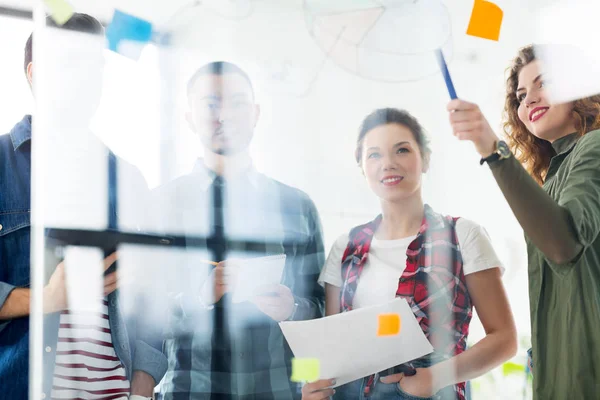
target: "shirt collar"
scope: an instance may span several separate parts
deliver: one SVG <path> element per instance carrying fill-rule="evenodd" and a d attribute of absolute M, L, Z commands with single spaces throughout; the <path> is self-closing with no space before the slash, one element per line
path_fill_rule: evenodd
<path fill-rule="evenodd" d="M 10 132 L 10 135 L 13 146 L 14 152 L 24 143 L 31 140 L 31 122 L 32 118 L 31 115 L 26 115 L 20 122 L 16 124 Z"/>
<path fill-rule="evenodd" d="M 202 190 L 207 190 L 217 176 L 217 175 L 214 171 L 207 167 L 203 160 L 199 159 L 196 163 L 193 169 L 192 174 L 196 175 L 200 180 L 199 184 Z M 241 174 L 234 177 L 225 176 L 224 178 L 226 182 L 239 182 L 245 180 L 249 181 L 254 188 L 258 188 L 260 174 L 252 164 L 248 169 Z"/>
<path fill-rule="evenodd" d="M 564 153 L 572 149 L 579 139 L 579 136 L 576 132 L 571 134 L 567 135 L 556 140 L 552 144 L 552 146 L 557 155 Z"/>

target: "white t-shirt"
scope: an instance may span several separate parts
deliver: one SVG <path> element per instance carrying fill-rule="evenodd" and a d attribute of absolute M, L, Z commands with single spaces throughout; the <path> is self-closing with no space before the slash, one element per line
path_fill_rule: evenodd
<path fill-rule="evenodd" d="M 394 299 L 397 291 L 398 281 L 406 267 L 406 252 L 410 244 L 416 236 L 394 240 L 380 240 L 373 238 L 366 263 L 362 271 L 357 289 L 353 301 L 353 308 L 357 308 L 386 303 Z M 465 276 L 477 272 L 496 267 L 500 268 L 503 274 L 504 269 L 492 246 L 490 238 L 484 228 L 476 223 L 467 219 L 459 218 L 456 224 L 456 232 L 463 260 L 463 269 Z M 342 258 L 349 241 L 349 234 L 344 234 L 337 239 L 329 254 L 325 265 L 319 277 L 319 283 L 324 286 L 325 282 L 337 287 L 342 287 L 341 267 Z"/>

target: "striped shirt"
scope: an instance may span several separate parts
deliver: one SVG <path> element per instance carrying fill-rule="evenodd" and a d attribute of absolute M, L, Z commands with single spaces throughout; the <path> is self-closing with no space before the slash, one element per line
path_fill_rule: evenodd
<path fill-rule="evenodd" d="M 61 312 L 52 393 L 52 399 L 80 399 L 125 400 L 129 397 L 130 385 L 124 368 L 113 347 L 108 312 L 108 303 L 105 297 L 97 311 L 78 311 L 68 310 Z"/>

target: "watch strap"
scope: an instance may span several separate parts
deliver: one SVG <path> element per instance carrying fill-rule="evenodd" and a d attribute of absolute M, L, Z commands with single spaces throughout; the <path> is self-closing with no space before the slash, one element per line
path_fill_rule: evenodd
<path fill-rule="evenodd" d="M 488 164 L 496 161 L 500 159 L 501 157 L 499 153 L 498 152 L 494 152 L 494 153 L 487 157 L 483 158 L 481 158 L 480 163 L 480 165 L 482 165 L 487 162 Z"/>
<path fill-rule="evenodd" d="M 489 164 L 497 161 L 502 159 L 506 159 L 510 157 L 512 153 L 511 152 L 509 146 L 503 140 L 495 141 L 494 147 L 495 145 L 495 150 L 492 154 L 487 157 L 481 158 L 480 165 L 482 165 L 487 162 Z"/>

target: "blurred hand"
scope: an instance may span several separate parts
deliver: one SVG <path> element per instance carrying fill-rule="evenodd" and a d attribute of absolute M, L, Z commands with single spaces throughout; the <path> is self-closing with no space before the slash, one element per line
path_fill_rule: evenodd
<path fill-rule="evenodd" d="M 532 349 L 530 348 L 527 352 L 528 355 L 527 360 L 528 366 L 531 373 L 533 374 L 533 362 L 532 353 Z"/>
<path fill-rule="evenodd" d="M 239 269 L 239 261 L 235 260 L 228 260 L 217 263 L 218 264 L 211 272 L 205 281 L 201 289 L 200 294 L 202 301 L 207 305 L 211 305 L 217 303 L 222 298 L 225 293 L 233 291 L 235 288 L 234 286 L 237 281 L 237 276 Z"/>
<path fill-rule="evenodd" d="M 335 394 L 335 390 L 331 386 L 335 385 L 335 379 L 328 379 L 326 380 L 321 380 L 310 383 L 305 384 L 302 389 L 302 400 L 319 400 L 328 399 Z"/>
<path fill-rule="evenodd" d="M 258 294 L 251 300 L 259 309 L 261 311 L 277 322 L 287 320 L 293 313 L 295 301 L 294 297 L 290 289 L 283 285 L 275 285 L 271 286 L 266 286 L 257 291 Z"/>
<path fill-rule="evenodd" d="M 64 310 L 68 308 L 67 294 L 65 272 L 64 260 L 57 266 L 48 283 L 44 288 L 44 313 L 52 313 Z M 104 296 L 107 296 L 118 288 L 119 284 L 116 271 L 103 277 L 103 286 Z M 117 260 L 118 256 L 116 251 L 104 259 L 103 271 L 108 270 Z"/>
<path fill-rule="evenodd" d="M 440 390 L 435 387 L 432 371 L 428 368 L 416 368 L 416 374 L 411 376 L 407 376 L 403 373 L 391 375 L 381 378 L 381 382 L 388 384 L 393 383 L 397 383 L 400 389 L 407 394 L 419 397 L 430 398 Z"/>
<path fill-rule="evenodd" d="M 483 157 L 487 157 L 496 151 L 495 144 L 498 140 L 498 138 L 492 129 L 487 120 L 477 105 L 460 99 L 454 99 L 448 103 L 447 109 L 449 112 L 449 118 L 453 133 L 459 140 L 468 140 L 473 142 L 478 153 Z"/>

